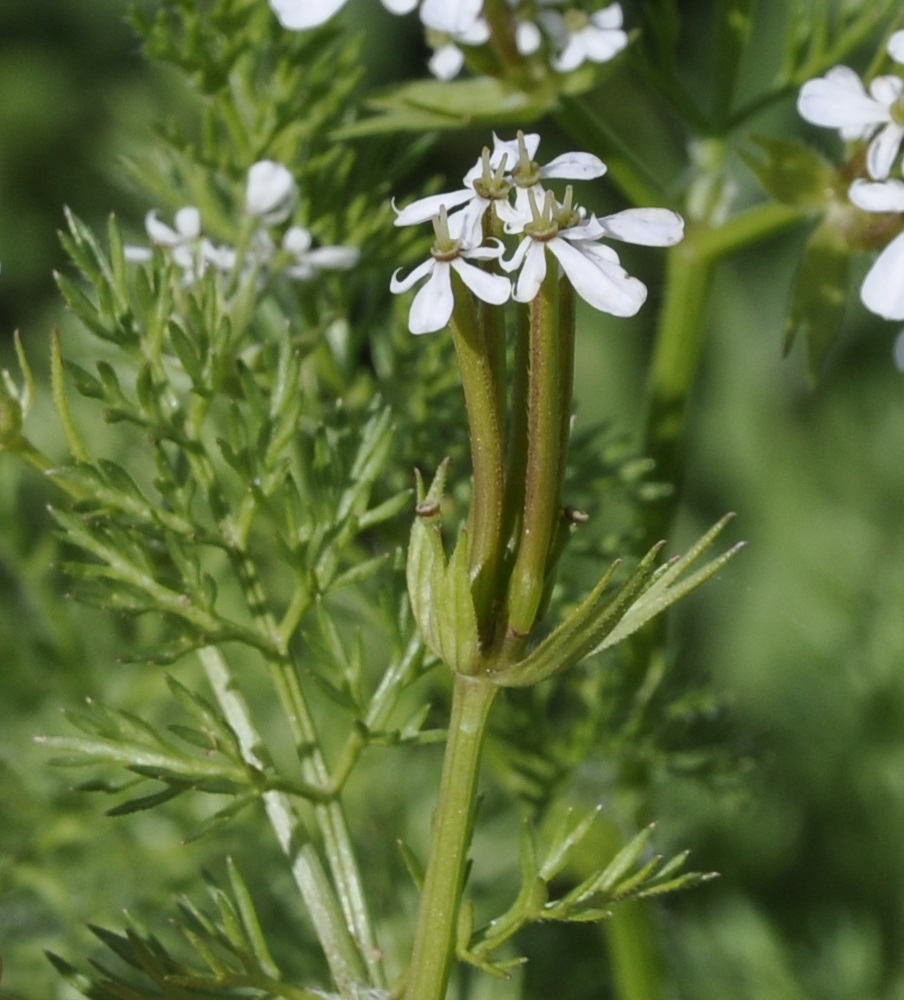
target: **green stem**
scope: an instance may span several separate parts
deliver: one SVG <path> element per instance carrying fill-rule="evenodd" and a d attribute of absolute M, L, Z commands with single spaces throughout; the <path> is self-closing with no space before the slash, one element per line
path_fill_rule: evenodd
<path fill-rule="evenodd" d="M 560 329 L 558 262 L 553 258 L 549 264 L 540 292 L 531 304 L 529 355 L 526 477 L 521 535 L 509 585 L 507 627 L 509 640 L 516 643 L 531 632 L 542 597 L 551 542 L 560 515 L 563 461 L 561 454 L 563 434 L 570 412 L 570 396 L 563 399 L 563 387 L 570 385 L 570 379 L 563 374 L 563 363 L 572 356 L 569 344 L 574 332 Z"/>
<path fill-rule="evenodd" d="M 472 588 L 481 633 L 485 632 L 492 617 L 501 552 L 504 487 L 503 404 L 504 395 L 501 384 L 505 373 L 499 369 L 504 362 L 504 347 L 493 341 L 503 333 L 493 324 L 486 328 L 480 321 L 472 293 L 463 284 L 456 273 L 452 275 L 455 303 L 451 325 L 468 416 L 473 474 L 473 493 L 468 523 Z"/>
<path fill-rule="evenodd" d="M 691 229 L 683 242 L 670 251 L 666 270 L 665 293 L 647 383 L 642 449 L 656 464 L 656 477 L 674 486 L 673 492 L 647 509 L 641 552 L 660 540 L 667 531 L 675 509 L 680 490 L 686 432 L 687 404 L 699 362 L 705 331 L 705 306 L 714 269 L 719 260 L 743 248 L 770 238 L 806 218 L 806 212 L 802 208 L 776 203 L 768 203 L 745 211 L 719 227 Z"/>
<path fill-rule="evenodd" d="M 458 916 L 473 822 L 480 758 L 487 719 L 498 688 L 484 679 L 455 674 L 448 742 L 445 754 L 437 810 L 434 820 L 430 854 L 423 889 L 413 951 L 404 996 L 405 1000 L 444 1000 L 455 950 Z"/>
<path fill-rule="evenodd" d="M 267 791 L 262 794 L 263 805 L 280 846 L 289 860 L 293 877 L 307 908 L 336 986 L 344 993 L 351 993 L 366 976 L 359 951 L 347 928 L 342 910 L 314 849 L 301 828 L 288 795 L 278 791 Z M 217 701 L 239 742 L 243 759 L 253 768 L 262 769 L 268 763 L 263 756 L 264 744 L 253 722 L 250 711 L 237 686 L 229 666 L 217 647 L 206 647 L 199 651 L 199 657 Z"/>

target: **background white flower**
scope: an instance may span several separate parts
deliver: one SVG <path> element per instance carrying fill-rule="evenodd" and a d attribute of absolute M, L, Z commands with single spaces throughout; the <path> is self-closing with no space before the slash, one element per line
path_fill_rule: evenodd
<path fill-rule="evenodd" d="M 614 3 L 601 10 L 588 14 L 572 7 L 562 12 L 551 10 L 540 11 L 538 18 L 556 42 L 561 51 L 553 61 L 553 68 L 562 73 L 571 72 L 587 61 L 602 63 L 609 61 L 627 46 L 628 35 L 622 28 L 623 16 L 620 4 Z"/>
<path fill-rule="evenodd" d="M 881 252 L 867 274 L 861 287 L 861 299 L 866 308 L 885 319 L 904 320 L 904 231 L 893 238 Z M 904 213 L 904 182 L 897 180 L 889 180 L 882 182 L 870 182 L 859 180 L 853 182 L 848 192 L 850 200 L 865 212 Z"/>
<path fill-rule="evenodd" d="M 274 161 L 266 160 L 253 163 L 247 174 L 245 197 L 245 213 L 256 218 L 264 225 L 276 225 L 288 219 L 294 209 L 297 193 L 295 181 L 290 171 L 284 166 Z"/>
<path fill-rule="evenodd" d="M 325 23 L 343 8 L 348 0 L 270 0 L 270 5 L 283 27 L 292 30 L 308 30 Z M 419 0 L 382 0 L 384 6 L 393 14 L 405 14 L 415 9 Z"/>
<path fill-rule="evenodd" d="M 879 76 L 872 80 L 867 91 L 859 76 L 847 66 L 835 66 L 822 77 L 808 81 L 800 89 L 797 105 L 801 117 L 815 125 L 838 129 L 844 141 L 871 138 L 867 152 L 867 171 L 874 180 L 887 179 L 904 139 L 904 125 L 899 121 L 900 115 L 897 109 L 904 91 L 904 82 L 897 76 Z M 894 51 L 904 55 L 904 43 L 894 45 Z"/>

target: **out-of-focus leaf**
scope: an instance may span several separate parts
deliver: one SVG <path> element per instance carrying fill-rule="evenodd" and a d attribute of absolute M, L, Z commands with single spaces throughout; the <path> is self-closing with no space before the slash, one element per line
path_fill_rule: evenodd
<path fill-rule="evenodd" d="M 786 323 L 784 350 L 787 355 L 798 338 L 803 339 L 806 345 L 808 370 L 811 381 L 817 381 L 826 358 L 839 336 L 844 315 L 850 280 L 851 250 L 831 222 L 826 220 L 815 229 L 808 240 L 795 275 L 789 312 Z"/>
<path fill-rule="evenodd" d="M 759 156 L 747 151 L 741 151 L 741 157 L 766 192 L 782 203 L 817 210 L 824 209 L 829 201 L 833 199 L 838 185 L 838 176 L 832 164 L 814 149 L 799 139 L 752 136 L 752 140 L 759 150 Z"/>

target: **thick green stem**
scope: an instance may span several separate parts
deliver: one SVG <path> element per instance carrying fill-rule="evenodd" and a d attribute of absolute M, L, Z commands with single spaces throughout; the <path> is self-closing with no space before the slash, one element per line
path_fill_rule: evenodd
<path fill-rule="evenodd" d="M 670 251 L 666 274 L 666 293 L 660 313 L 660 323 L 648 378 L 647 410 L 644 431 L 644 451 L 655 463 L 656 478 L 673 485 L 673 493 L 647 508 L 642 550 L 661 538 L 668 528 L 679 492 L 685 438 L 686 406 L 693 378 L 697 368 L 704 332 L 703 314 L 713 269 L 713 260 L 698 253 L 692 237 Z"/>
<path fill-rule="evenodd" d="M 423 889 L 413 952 L 406 983 L 405 1000 L 444 1000 L 455 950 L 459 908 L 472 829 L 481 751 L 488 715 L 498 688 L 484 679 L 455 675 L 448 741 L 445 754 L 437 810 L 434 820 L 430 853 Z"/>
<path fill-rule="evenodd" d="M 504 362 L 504 350 L 493 340 L 503 334 L 493 323 L 487 328 L 480 321 L 471 291 L 453 274 L 455 302 L 451 326 L 460 372 L 468 417 L 473 471 L 473 492 L 468 524 L 473 595 L 481 632 L 485 630 L 493 612 L 501 553 L 504 482 L 502 380 L 505 372 L 498 369 Z"/>
<path fill-rule="evenodd" d="M 662 538 L 670 525 L 680 492 L 686 432 L 687 405 L 699 363 L 705 332 L 705 307 L 714 269 L 718 261 L 742 248 L 765 240 L 801 221 L 807 215 L 798 207 L 770 203 L 745 211 L 720 227 L 691 229 L 682 243 L 669 251 L 666 273 L 666 286 L 647 384 L 646 412 L 642 444 L 645 453 L 655 461 L 657 478 L 674 486 L 673 492 L 647 509 L 641 551 Z"/>
<path fill-rule="evenodd" d="M 508 637 L 516 643 L 532 629 L 542 597 L 551 542 L 559 517 L 561 507 L 563 426 L 567 427 L 570 411 L 570 396 L 563 399 L 563 386 L 570 386 L 570 379 L 563 374 L 562 366 L 572 355 L 567 342 L 574 332 L 560 329 L 558 262 L 552 259 L 539 293 L 532 303 L 529 339 L 529 359 L 526 476 L 521 534 L 516 558 L 509 583 L 508 604 Z"/>

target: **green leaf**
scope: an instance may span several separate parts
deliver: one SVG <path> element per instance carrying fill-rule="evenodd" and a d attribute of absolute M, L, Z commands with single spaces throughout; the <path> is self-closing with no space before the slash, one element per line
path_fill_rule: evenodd
<path fill-rule="evenodd" d="M 447 466 L 445 461 L 440 467 L 426 495 L 419 475 L 417 513 L 411 533 L 406 571 L 408 589 L 414 616 L 426 645 L 452 669 L 465 674 L 473 672 L 476 667 L 479 645 L 476 614 L 471 594 L 466 532 L 462 532 L 455 550 L 447 566 L 441 535 L 440 506 L 444 490 Z"/>
<path fill-rule="evenodd" d="M 496 126 L 507 123 L 521 125 L 540 117 L 554 106 L 557 94 L 552 88 L 528 94 L 503 80 L 490 77 L 479 77 L 448 82 L 425 80 L 403 85 L 370 100 L 368 105 L 377 115 L 338 129 L 332 135 L 337 139 L 341 139 L 407 131 L 458 129 L 464 126 L 482 124 Z"/>

